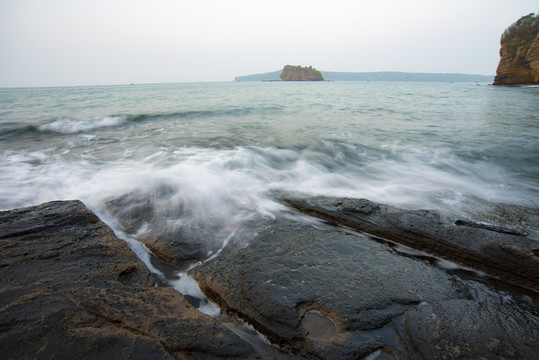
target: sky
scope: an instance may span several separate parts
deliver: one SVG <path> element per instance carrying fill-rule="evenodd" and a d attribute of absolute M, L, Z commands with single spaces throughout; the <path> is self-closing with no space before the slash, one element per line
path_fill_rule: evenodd
<path fill-rule="evenodd" d="M 363 72 L 385 71 L 458 73 L 494 75 L 499 59 L 499 40 L 503 31 L 522 16 L 539 12 L 538 0 L 406 0 L 334 0 L 328 1 L 274 0 L 0 0 L 0 87 L 19 86 L 55 86 L 216 81 L 233 81 L 235 76 L 275 71 L 287 64 L 311 66 L 323 71 Z"/>

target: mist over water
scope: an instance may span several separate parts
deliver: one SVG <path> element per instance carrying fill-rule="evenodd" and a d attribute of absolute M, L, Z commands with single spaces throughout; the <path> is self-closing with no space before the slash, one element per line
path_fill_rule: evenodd
<path fill-rule="evenodd" d="M 479 84 L 457 83 L 385 83 L 326 82 L 322 83 L 204 83 L 68 88 L 0 89 L 0 208 L 8 209 L 60 199 L 79 199 L 102 217 L 110 216 L 106 208 L 107 201 L 124 197 L 123 210 L 129 215 L 144 206 L 151 208 L 151 214 L 133 230 L 136 235 L 173 233 L 179 230 L 206 246 L 208 256 L 214 254 L 238 228 L 252 219 L 270 219 L 287 210 L 275 197 L 275 192 L 356 197 L 407 208 L 426 208 L 455 213 L 475 211 L 489 202 L 538 207 L 539 200 L 539 88 L 502 88 Z"/>

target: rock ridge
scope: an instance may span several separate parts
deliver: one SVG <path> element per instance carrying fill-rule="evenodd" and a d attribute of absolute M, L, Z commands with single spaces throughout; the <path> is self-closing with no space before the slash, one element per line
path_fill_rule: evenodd
<path fill-rule="evenodd" d="M 463 219 L 452 219 L 430 210 L 405 210 L 360 199 L 323 197 L 313 197 L 311 198 L 285 198 L 285 202 L 302 212 L 340 226 L 344 226 L 379 238 L 382 242 L 388 240 L 485 273 L 511 283 L 539 293 L 539 241 L 528 236 L 528 232 L 537 231 L 529 228 L 516 229 L 506 225 L 493 225 L 482 222 Z M 515 215 L 520 211 L 521 222 L 526 221 L 534 224 L 539 218 L 539 211 L 525 208 L 519 209 L 514 207 Z"/>

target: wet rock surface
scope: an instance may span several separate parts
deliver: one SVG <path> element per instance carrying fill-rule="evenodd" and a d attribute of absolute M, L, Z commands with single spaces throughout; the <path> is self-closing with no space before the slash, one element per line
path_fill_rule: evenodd
<path fill-rule="evenodd" d="M 258 220 L 237 233 L 223 252 L 189 271 L 208 297 L 218 303 L 226 314 L 218 321 L 200 313 L 172 288 L 155 286 L 155 281 L 144 265 L 112 231 L 78 201 L 55 202 L 0 213 L 0 344 L 5 358 L 145 358 L 218 359 L 222 358 L 388 359 L 534 358 L 539 351 L 539 308 L 524 299 L 473 272 L 449 271 L 434 265 L 435 258 L 405 254 L 417 249 L 451 260 L 488 255 L 501 263 L 496 269 L 509 274 L 503 280 L 533 289 L 535 264 L 537 210 L 500 206 L 472 217 L 454 219 L 449 216 L 426 210 L 403 210 L 359 199 L 320 197 L 299 199 L 288 197 L 286 203 L 302 212 L 322 218 L 326 223 L 307 220 L 294 213 L 282 214 L 273 220 Z M 281 349 L 276 349 L 257 340 L 248 344 L 239 337 L 257 339 L 257 334 L 249 330 L 237 336 L 227 329 L 239 318 L 247 322 Z M 145 212 L 143 206 L 128 219 L 139 219 L 138 227 L 157 215 Z M 177 248 L 163 245 L 166 253 L 182 252 L 181 240 Z M 523 270 L 515 272 L 505 262 L 512 258 Z M 400 242 L 409 248 L 387 245 Z M 475 263 L 459 261 L 476 269 Z M 490 266 L 478 270 L 492 271 Z"/>
<path fill-rule="evenodd" d="M 503 207 L 494 207 L 492 212 L 481 213 L 477 218 L 462 219 L 445 216 L 437 212 L 428 210 L 405 210 L 360 199 L 320 197 L 310 198 L 286 198 L 285 202 L 302 212 L 335 224 L 346 227 L 397 243 L 485 273 L 507 282 L 539 292 L 539 239 L 537 239 L 537 227 L 539 223 L 539 210 L 512 206 L 503 211 Z"/>
<path fill-rule="evenodd" d="M 433 303 L 410 310 L 406 315 L 403 329 L 400 334 L 405 343 L 411 358 L 436 359 L 452 358 L 457 359 L 525 359 L 537 357 L 539 333 L 537 312 L 533 315 L 521 308 L 508 306 L 502 303 L 480 302 L 473 300 L 460 299 Z"/>
<path fill-rule="evenodd" d="M 298 358 L 343 359 L 371 357 L 381 359 L 533 358 L 539 352 L 539 313 L 536 307 L 471 276 L 463 277 L 453 272 L 449 272 L 420 259 L 402 255 L 394 249 L 367 236 L 333 227 L 313 226 L 284 219 L 276 219 L 273 223 L 262 226 L 252 237 L 248 246 L 236 249 L 190 271 L 205 293 L 225 310 L 246 320 L 269 339 Z M 375 213 L 380 210 L 375 203 L 364 203 L 363 213 Z M 406 217 L 408 226 L 414 224 L 411 217 Z M 425 215 L 431 223 L 432 216 Z M 336 202 L 326 198 L 329 204 Z"/>
<path fill-rule="evenodd" d="M 213 319 L 200 313 L 172 288 L 156 287 L 154 279 L 145 266 L 131 251 L 123 241 L 115 237 L 111 230 L 79 201 L 61 201 L 0 213 L 0 345 L 3 359 L 36 358 L 100 358 L 169 359 L 256 358 L 251 347 Z"/>
<path fill-rule="evenodd" d="M 186 204 L 179 204 L 171 208 L 167 201 L 176 191 L 175 187 L 162 185 L 157 189 L 150 191 L 133 191 L 117 198 L 111 199 L 106 203 L 107 210 L 113 215 L 128 234 L 136 235 L 137 239 L 145 244 L 160 261 L 170 265 L 177 265 L 190 260 L 204 260 L 210 251 L 216 252 L 220 246 L 219 242 L 210 240 L 219 235 L 219 229 L 209 229 L 203 226 L 195 227 L 193 221 L 182 223 L 181 218 L 192 218 L 197 215 L 192 213 L 193 209 Z M 223 227 L 225 224 L 216 224 L 217 228 Z"/>

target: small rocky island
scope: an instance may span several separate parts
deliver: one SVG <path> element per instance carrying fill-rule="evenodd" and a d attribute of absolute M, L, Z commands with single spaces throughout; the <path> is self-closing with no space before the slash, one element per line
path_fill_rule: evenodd
<path fill-rule="evenodd" d="M 539 19 L 534 13 L 522 17 L 508 28 L 504 32 L 501 37 L 500 61 L 498 65 L 493 85 L 522 85 L 539 84 Z"/>
<path fill-rule="evenodd" d="M 286 81 L 325 81 L 320 71 L 317 70 L 311 66 L 307 67 L 289 65 L 285 65 L 282 72 L 280 75 L 281 80 Z"/>

